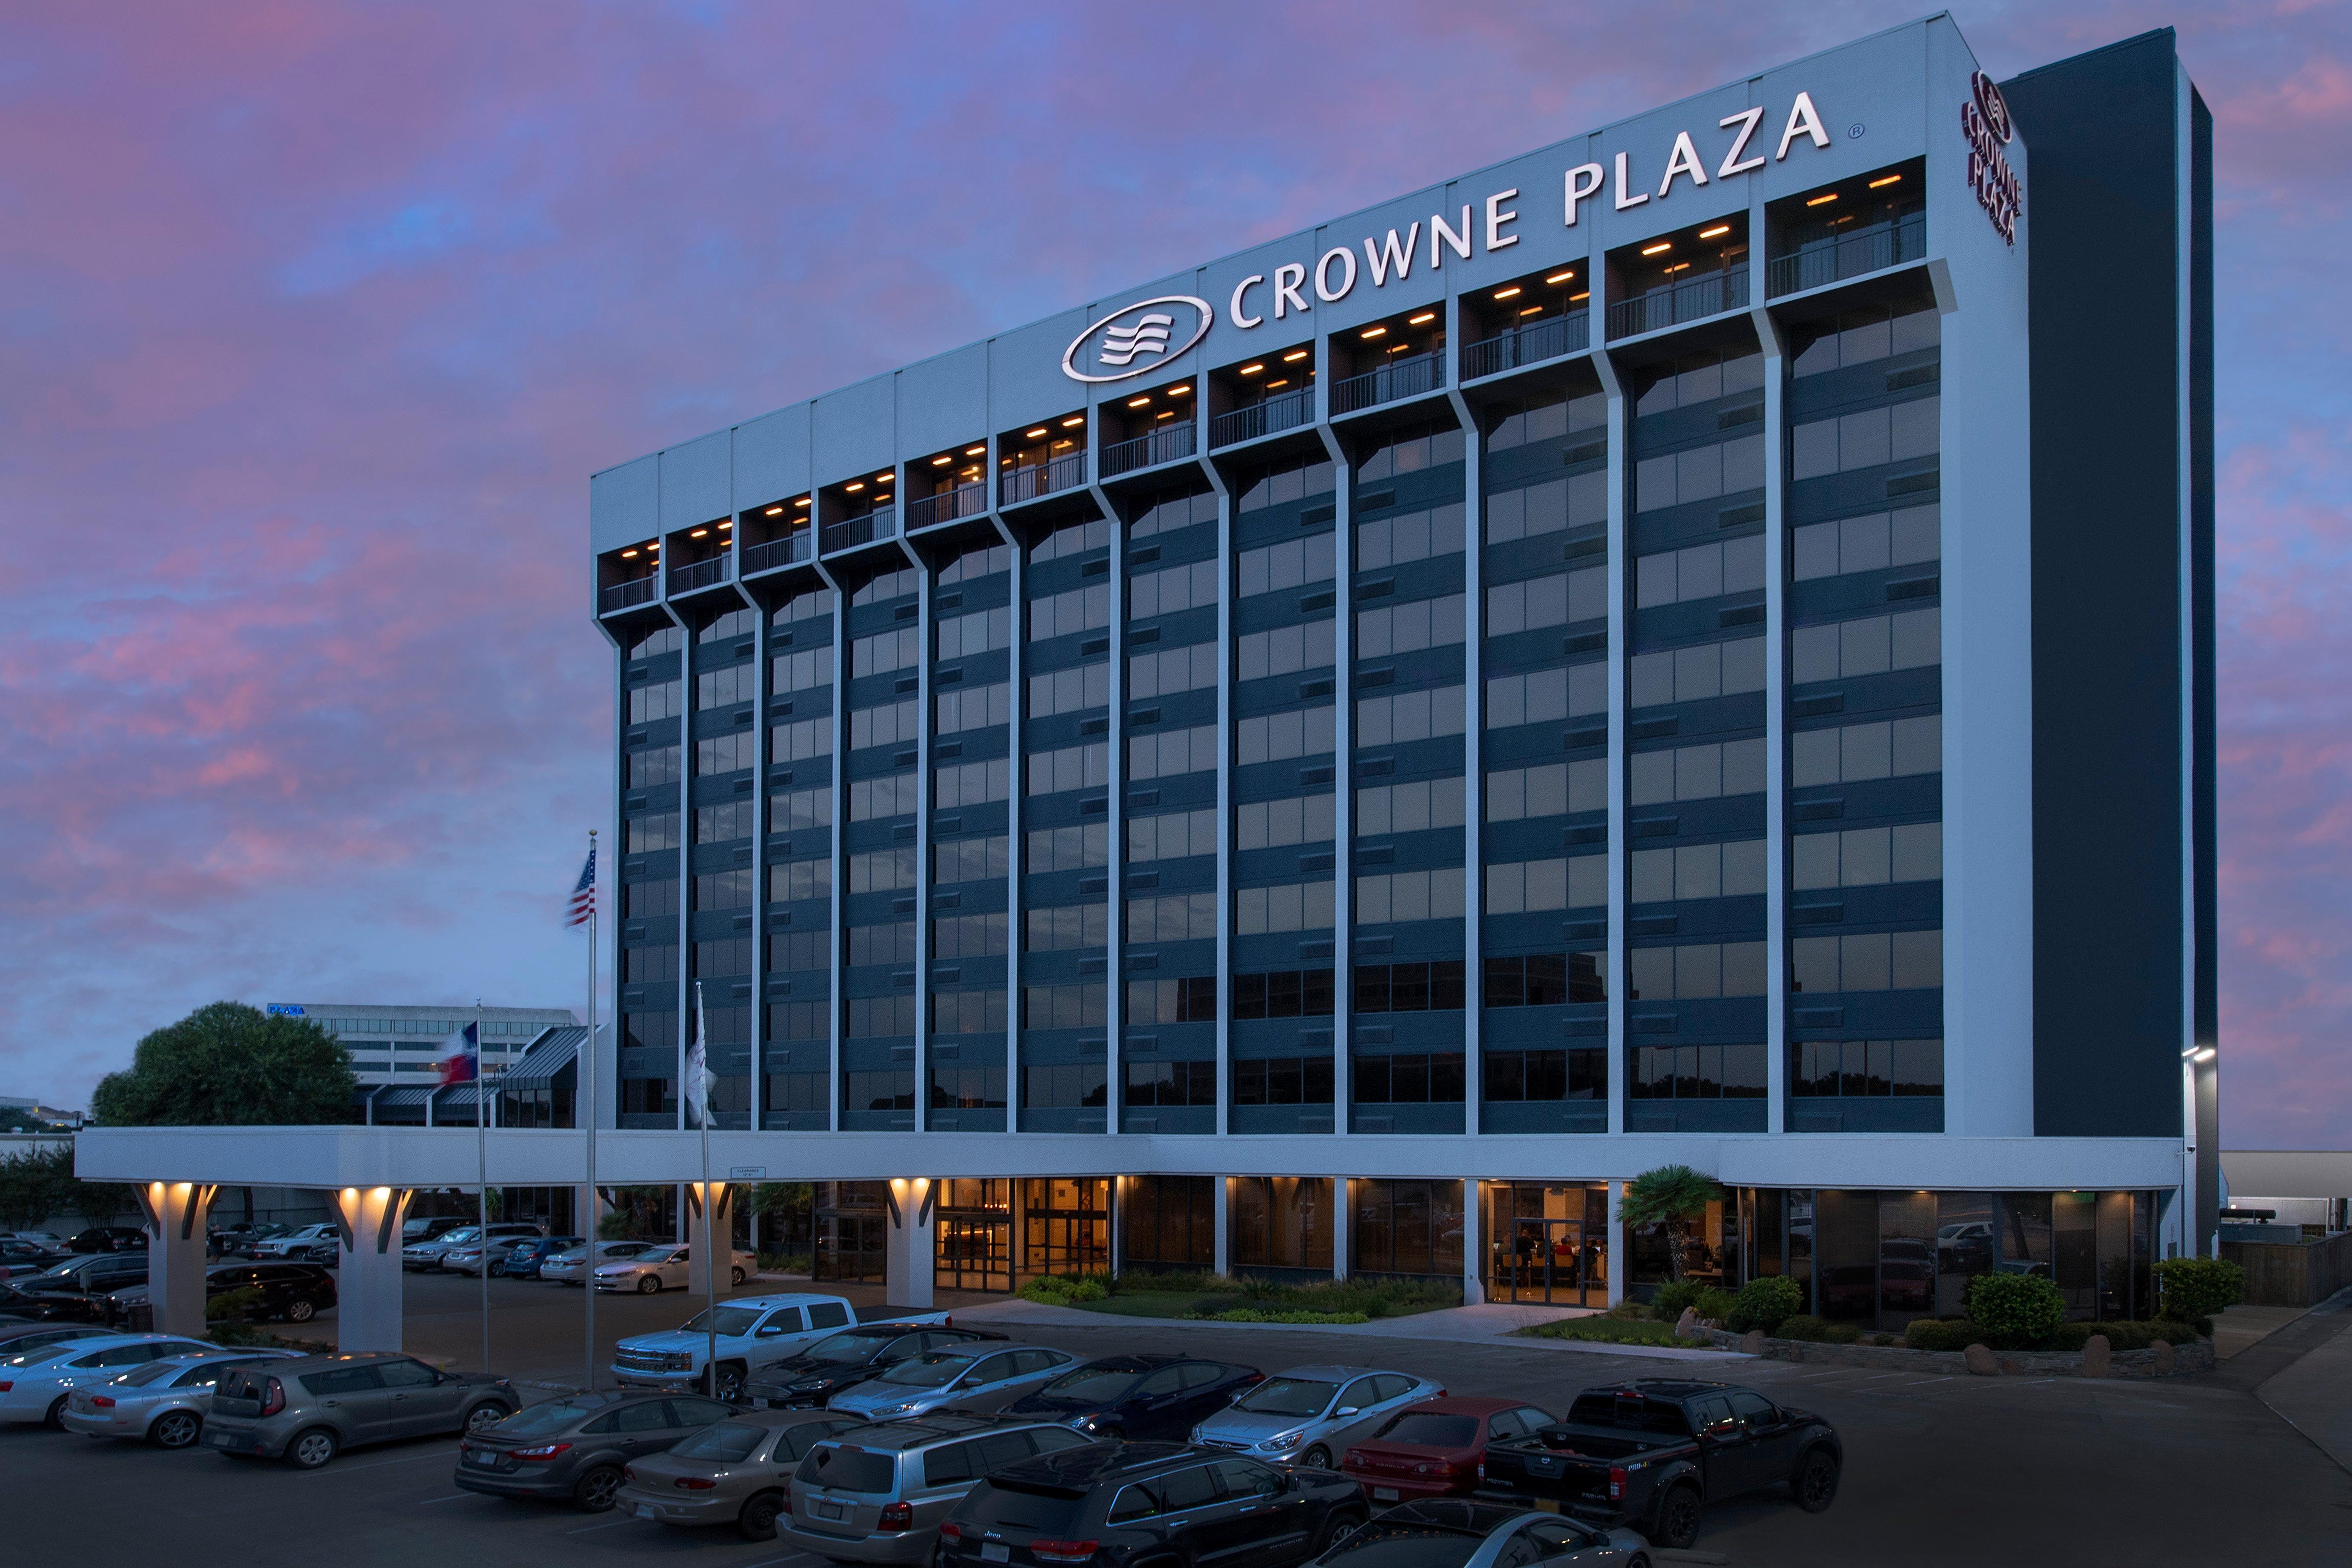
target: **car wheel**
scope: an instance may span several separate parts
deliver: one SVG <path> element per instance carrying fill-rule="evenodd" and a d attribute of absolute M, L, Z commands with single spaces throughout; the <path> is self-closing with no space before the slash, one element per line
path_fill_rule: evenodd
<path fill-rule="evenodd" d="M 1128 1440 L 1127 1436 L 1122 1428 L 1116 1426 L 1105 1426 L 1095 1430 L 1092 1435 L 1096 1441 L 1106 1442 L 1123 1442 Z"/>
<path fill-rule="evenodd" d="M 285 1453 L 286 1460 L 296 1468 L 315 1469 L 324 1467 L 335 1458 L 340 1447 L 339 1439 L 331 1430 L 322 1427 L 314 1427 L 301 1432 L 289 1444 Z"/>
<path fill-rule="evenodd" d="M 179 1449 L 194 1445 L 201 1432 L 201 1418 L 190 1411 L 169 1411 L 153 1422 L 146 1435 L 150 1444 L 166 1449 Z"/>
<path fill-rule="evenodd" d="M 1805 1456 L 1790 1483 L 1791 1497 L 1802 1510 L 1813 1513 L 1824 1511 L 1835 1499 L 1840 1479 L 1840 1467 L 1835 1458 L 1823 1449 L 1815 1448 Z"/>
<path fill-rule="evenodd" d="M 1332 1458 L 1327 1447 L 1318 1445 L 1310 1447 L 1301 1456 L 1300 1464 L 1311 1468 L 1329 1468 Z"/>
<path fill-rule="evenodd" d="M 581 1510 L 593 1513 L 606 1510 L 613 1507 L 615 1496 L 624 1480 L 620 1468 L 611 1466 L 601 1466 L 591 1469 L 578 1479 L 572 1492 L 573 1505 Z"/>
<path fill-rule="evenodd" d="M 646 1294 L 658 1293 L 663 1288 L 661 1279 L 658 1275 L 649 1273 L 640 1278 L 636 1289 L 638 1292 Z"/>
<path fill-rule="evenodd" d="M 1336 1511 L 1328 1517 L 1318 1535 L 1314 1545 L 1309 1554 L 1311 1558 L 1319 1558 L 1328 1550 L 1360 1527 L 1364 1517 L 1351 1510 Z"/>
<path fill-rule="evenodd" d="M 50 1404 L 43 1417 L 43 1425 L 51 1430 L 63 1430 L 62 1415 L 68 1404 L 70 1395 L 60 1395 Z"/>
<path fill-rule="evenodd" d="M 316 1311 L 316 1306 L 310 1299 L 303 1297 L 295 1297 L 288 1302 L 285 1314 L 288 1321 L 297 1323 L 307 1322 L 312 1319 Z"/>
<path fill-rule="evenodd" d="M 507 1418 L 511 1412 L 505 1406 L 493 1401 L 487 1401 L 467 1411 L 464 1418 L 463 1428 L 467 1435 L 479 1435 Z"/>
<path fill-rule="evenodd" d="M 1701 1513 L 1701 1501 L 1696 1488 L 1680 1484 L 1671 1489 L 1659 1506 L 1658 1527 L 1654 1535 L 1654 1543 L 1669 1549 L 1681 1550 L 1689 1548 L 1697 1538 Z"/>
<path fill-rule="evenodd" d="M 730 1285 L 739 1288 L 744 1284 L 747 1278 L 745 1270 L 739 1265 L 730 1268 Z"/>
<path fill-rule="evenodd" d="M 738 1529 L 745 1540 L 754 1542 L 765 1542 L 775 1538 L 782 1500 L 780 1493 L 770 1491 L 758 1494 L 748 1500 L 739 1515 Z"/>
<path fill-rule="evenodd" d="M 718 1364 L 710 1382 L 711 1397 L 731 1403 L 741 1401 L 745 1396 L 746 1370 L 740 1363 L 724 1363 Z"/>
<path fill-rule="evenodd" d="M 488 1270 L 491 1278 L 504 1277 L 508 1271 L 506 1264 L 502 1261 L 494 1261 L 488 1265 Z"/>

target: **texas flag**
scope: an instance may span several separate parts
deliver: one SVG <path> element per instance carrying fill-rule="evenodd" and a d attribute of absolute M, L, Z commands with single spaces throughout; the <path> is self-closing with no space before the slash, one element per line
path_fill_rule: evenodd
<path fill-rule="evenodd" d="M 469 1023 L 449 1037 L 445 1043 L 449 1052 L 441 1062 L 441 1081 L 445 1086 L 476 1081 L 479 1075 L 478 1025 Z"/>

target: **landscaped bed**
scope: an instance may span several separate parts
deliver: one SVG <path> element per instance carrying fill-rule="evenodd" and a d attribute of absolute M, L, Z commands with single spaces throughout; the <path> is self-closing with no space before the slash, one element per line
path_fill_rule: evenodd
<path fill-rule="evenodd" d="M 1461 1304 L 1458 1289 L 1406 1280 L 1337 1280 L 1297 1285 L 1202 1273 L 1138 1273 L 1118 1276 L 1042 1277 L 1026 1281 L 1018 1292 L 1024 1300 L 1118 1316 L 1216 1321 L 1342 1325 L 1409 1315 Z"/>

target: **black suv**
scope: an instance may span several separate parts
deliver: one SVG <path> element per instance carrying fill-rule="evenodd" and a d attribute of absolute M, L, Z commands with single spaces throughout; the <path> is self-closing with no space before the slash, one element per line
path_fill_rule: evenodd
<path fill-rule="evenodd" d="M 975 1486 L 941 1525 L 937 1568 L 979 1568 L 985 1563 L 1013 1563 L 1027 1568 L 1071 1568 L 1086 1564 L 1249 1563 L 1253 1568 L 1283 1568 L 1315 1558 L 1363 1521 L 1367 1511 L 1357 1484 L 1339 1474 L 1301 1468 L 1286 1471 L 1254 1459 L 1171 1443 L 1098 1443 L 1008 1465 Z"/>
<path fill-rule="evenodd" d="M 302 1262 L 258 1262 L 230 1261 L 211 1265 L 206 1271 L 205 1289 L 208 1299 L 244 1289 L 255 1290 L 260 1299 L 245 1312 L 251 1319 L 278 1319 L 296 1323 L 307 1322 L 320 1311 L 334 1307 L 338 1300 L 336 1272 L 324 1265 Z M 108 1293 L 100 1303 L 105 1321 L 112 1325 L 127 1323 L 136 1305 L 152 1300 L 149 1288 L 143 1283 Z"/>
<path fill-rule="evenodd" d="M 772 1408 L 821 1408 L 835 1394 L 876 1377 L 903 1359 L 927 1352 L 984 1341 L 1003 1341 L 1003 1333 L 937 1324 L 885 1321 L 858 1324 L 814 1342 L 800 1354 L 765 1367 L 745 1387 L 745 1397 Z"/>
<path fill-rule="evenodd" d="M 137 1227 L 122 1226 L 92 1226 L 79 1233 L 69 1239 L 68 1246 L 72 1253 L 82 1254 L 146 1250 L 150 1245 L 146 1232 Z"/>

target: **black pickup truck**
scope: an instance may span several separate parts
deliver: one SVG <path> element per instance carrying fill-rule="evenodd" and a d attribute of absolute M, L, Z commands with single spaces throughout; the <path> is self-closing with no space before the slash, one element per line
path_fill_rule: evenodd
<path fill-rule="evenodd" d="M 1798 1506 L 1811 1513 L 1826 1510 L 1835 1497 L 1842 1468 L 1842 1445 L 1834 1430 L 1821 1416 L 1777 1405 L 1753 1390 L 1720 1383 L 1648 1378 L 1580 1393 L 1564 1419 L 1527 1437 L 1488 1444 L 1481 1468 L 1481 1494 L 1554 1507 L 1591 1521 L 1637 1529 L 1662 1548 L 1685 1549 L 1696 1540 L 1703 1507 L 1769 1488 L 1785 1488 Z"/>

